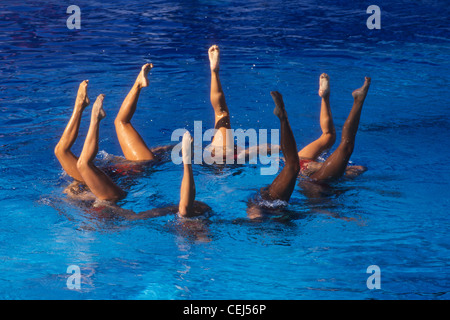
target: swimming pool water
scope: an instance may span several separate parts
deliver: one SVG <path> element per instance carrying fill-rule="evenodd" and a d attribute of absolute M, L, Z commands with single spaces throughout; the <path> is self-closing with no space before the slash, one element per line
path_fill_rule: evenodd
<path fill-rule="evenodd" d="M 69 30 L 66 26 L 66 5 L 56 1 L 3 1 L 0 7 L 0 213 L 0 299 L 449 299 L 449 279 L 449 114 L 447 90 L 449 79 L 449 7 L 442 1 L 376 1 L 381 10 L 381 30 L 369 30 L 366 26 L 366 1 L 245 1 L 168 1 L 127 1 L 126 6 L 119 2 L 75 1 L 81 9 L 81 30 Z M 351 91 L 361 86 L 365 75 L 372 76 L 372 84 L 365 104 L 351 162 L 369 167 L 361 177 L 335 183 L 326 195 L 310 196 L 298 184 L 287 207 L 293 218 L 282 221 L 249 222 L 246 212 L 247 200 L 275 177 L 260 175 L 259 165 L 227 166 L 221 168 L 193 165 L 198 199 L 210 205 L 214 212 L 209 219 L 186 221 L 170 216 L 135 222 L 116 221 L 98 215 L 90 208 L 68 200 L 62 191 L 70 182 L 52 152 L 69 119 L 79 82 L 88 78 L 91 101 L 104 92 L 107 117 L 101 124 L 99 163 L 106 163 L 111 156 L 122 156 L 112 121 L 143 63 L 151 62 L 155 65 L 150 76 L 150 87 L 143 90 L 133 122 L 149 146 L 167 145 L 174 128 L 193 130 L 194 121 L 202 121 L 205 129 L 213 125 L 213 112 L 209 102 L 209 72 L 207 48 L 214 43 L 221 47 L 221 77 L 234 128 L 274 129 L 279 128 L 269 91 L 281 91 L 299 149 L 320 135 L 317 87 L 319 74 L 326 71 L 331 77 L 331 105 L 338 136 L 352 104 Z M 182 168 L 166 161 L 135 176 L 118 178 L 118 183 L 130 193 L 119 205 L 137 212 L 178 202 Z M 381 271 L 381 289 L 368 290 L 366 283 L 368 266 L 377 264 Z M 66 285 L 69 265 L 81 267 L 81 290 L 69 290 Z M 85 112 L 73 153 L 80 153 L 89 123 L 89 112 Z"/>

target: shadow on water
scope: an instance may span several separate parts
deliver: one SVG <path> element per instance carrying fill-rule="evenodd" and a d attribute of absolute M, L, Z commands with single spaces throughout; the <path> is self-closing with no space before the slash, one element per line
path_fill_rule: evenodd
<path fill-rule="evenodd" d="M 334 218 L 349 221 L 356 221 L 356 218 L 347 216 L 349 212 L 350 207 L 343 203 L 342 197 L 347 194 L 356 189 L 347 183 L 352 178 L 342 178 L 338 181 L 332 183 L 312 181 L 301 177 L 298 184 L 300 193 L 305 197 L 303 204 L 307 209 L 310 214 L 327 215 Z"/>
<path fill-rule="evenodd" d="M 302 178 L 300 178 L 298 184 L 299 189 L 293 192 L 298 192 L 304 197 L 298 198 L 294 193 L 289 202 L 278 200 L 266 200 L 262 198 L 261 193 L 264 189 L 259 190 L 255 190 L 254 194 L 246 201 L 247 207 L 246 212 L 248 218 L 241 218 L 233 220 L 234 223 L 243 224 L 254 224 L 270 222 L 280 223 L 286 226 L 297 226 L 296 220 L 311 219 L 318 215 L 326 215 L 330 217 L 347 221 L 354 221 L 361 223 L 358 218 L 352 217 L 353 213 L 352 206 L 343 202 L 343 198 L 346 194 L 350 195 L 356 188 L 349 183 L 352 178 L 343 178 L 332 183 L 316 182 Z"/>
<path fill-rule="evenodd" d="M 137 225 L 148 224 L 152 219 L 159 226 L 162 220 L 156 218 L 167 216 L 172 216 L 163 220 L 162 229 L 191 241 L 210 242 L 209 228 L 209 218 L 212 211 L 208 211 L 202 216 L 195 218 L 185 218 L 178 216 L 178 204 L 170 204 L 164 203 L 145 211 L 137 212 L 122 207 L 127 205 L 127 201 L 123 200 L 116 203 L 98 200 L 88 187 L 76 181 L 70 182 L 68 178 L 61 182 L 62 192 L 41 197 L 38 204 L 52 207 L 62 217 L 66 220 L 76 224 L 76 229 L 86 231 L 119 232 Z M 98 166 L 123 188 L 130 188 L 138 178 L 151 175 L 159 170 L 163 170 L 164 162 L 146 163 L 137 163 L 128 161 L 120 157 L 109 155 L 97 161 Z"/>
<path fill-rule="evenodd" d="M 133 210 L 125 209 L 113 203 L 98 200 L 83 193 L 81 197 L 61 196 L 49 196 L 43 197 L 37 202 L 41 205 L 46 205 L 51 207 L 57 211 L 60 216 L 69 221 L 76 224 L 78 229 L 85 231 L 116 232 L 121 232 L 122 230 L 145 224 L 146 225 L 154 222 L 158 225 L 162 224 L 162 230 L 174 234 L 192 242 L 207 242 L 211 241 L 211 236 L 209 228 L 211 221 L 209 218 L 212 212 L 208 212 L 201 216 L 193 218 L 185 218 L 178 216 L 178 205 L 169 205 L 138 213 L 134 212 Z M 158 220 L 159 217 L 170 216 L 170 218 L 162 220 Z"/>

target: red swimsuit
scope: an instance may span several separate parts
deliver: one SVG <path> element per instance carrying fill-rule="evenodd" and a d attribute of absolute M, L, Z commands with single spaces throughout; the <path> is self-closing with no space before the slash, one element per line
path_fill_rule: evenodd
<path fill-rule="evenodd" d="M 300 170 L 301 172 L 307 169 L 308 165 L 310 162 L 314 162 L 314 160 L 302 158 L 301 157 L 299 161 L 300 165 Z"/>

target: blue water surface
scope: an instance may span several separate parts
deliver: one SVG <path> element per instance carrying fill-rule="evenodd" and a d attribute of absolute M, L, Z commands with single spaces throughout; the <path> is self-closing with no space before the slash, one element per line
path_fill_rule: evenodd
<path fill-rule="evenodd" d="M 0 299 L 449 299 L 449 167 L 450 113 L 448 95 L 450 47 L 449 8 L 447 1 L 314 1 L 310 0 L 232 1 L 73 1 L 81 10 L 81 29 L 68 30 L 66 24 L 68 4 L 60 1 L 7 1 L 0 3 Z M 319 117 L 318 76 L 325 71 L 331 76 L 331 105 L 338 136 L 352 104 L 351 91 L 361 86 L 365 75 L 372 76 L 372 84 L 363 111 L 352 163 L 366 166 L 369 170 L 356 179 L 338 181 L 323 195 L 310 195 L 298 184 L 287 209 L 291 218 L 251 223 L 246 214 L 247 200 L 275 177 L 260 175 L 260 165 L 214 167 L 193 165 L 198 199 L 209 204 L 214 212 L 208 219 L 188 221 L 169 216 L 135 222 L 108 219 L 89 207 L 69 200 L 63 192 L 71 182 L 52 153 L 71 114 L 79 82 L 88 78 L 91 101 L 100 93 L 105 94 L 106 119 L 101 123 L 98 162 L 104 163 L 114 156 L 123 157 L 112 122 L 143 63 L 152 62 L 155 66 L 150 75 L 151 86 L 142 91 L 133 123 L 150 147 L 170 144 L 172 131 L 177 128 L 194 129 L 194 121 L 202 121 L 204 130 L 213 126 L 214 114 L 209 101 L 209 64 L 206 50 L 213 44 L 221 46 L 221 78 L 234 128 L 279 129 L 269 91 L 281 91 L 299 149 L 320 135 Z M 168 160 L 137 175 L 123 176 L 115 181 L 130 193 L 119 204 L 124 208 L 138 212 L 178 202 L 182 168 Z M 381 7 L 381 29 L 368 30 L 366 8 L 373 3 Z M 81 267 L 81 289 L 72 291 L 66 286 L 69 265 Z M 368 266 L 377 265 L 381 271 L 381 289 L 367 288 Z M 80 154 L 89 123 L 89 112 L 85 112 L 73 153 Z"/>

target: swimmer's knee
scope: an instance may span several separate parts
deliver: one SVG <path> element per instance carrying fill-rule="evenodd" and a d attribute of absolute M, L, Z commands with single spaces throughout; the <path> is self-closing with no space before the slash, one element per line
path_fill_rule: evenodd
<path fill-rule="evenodd" d="M 114 123 L 116 130 L 122 128 L 128 123 L 130 122 L 126 122 L 121 119 L 117 118 L 115 118 Z"/>
<path fill-rule="evenodd" d="M 336 140 L 336 135 L 335 131 L 331 132 L 328 132 L 323 134 L 322 137 L 324 144 L 324 148 L 327 149 L 331 148 L 334 144 Z"/>
<path fill-rule="evenodd" d="M 87 167 L 88 163 L 84 159 L 80 157 L 78 160 L 76 166 L 77 164 L 77 168 L 80 172 L 81 171 Z"/>
<path fill-rule="evenodd" d="M 331 149 L 331 148 L 334 144 L 336 140 L 336 135 L 335 131 L 331 132 L 324 132 L 316 141 L 316 142 L 321 153 L 327 150 Z"/>
<path fill-rule="evenodd" d="M 58 157 L 59 156 L 61 152 L 61 148 L 59 143 L 55 146 L 54 150 L 54 154 Z"/>
<path fill-rule="evenodd" d="M 63 155 L 66 150 L 59 144 L 61 143 L 59 143 L 55 146 L 54 153 L 58 158 Z"/>
<path fill-rule="evenodd" d="M 62 159 L 66 159 L 66 157 L 64 157 L 70 153 L 70 149 L 65 148 L 59 143 L 55 146 L 54 151 L 54 153 L 56 157 L 60 160 Z"/>

